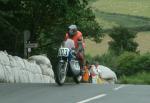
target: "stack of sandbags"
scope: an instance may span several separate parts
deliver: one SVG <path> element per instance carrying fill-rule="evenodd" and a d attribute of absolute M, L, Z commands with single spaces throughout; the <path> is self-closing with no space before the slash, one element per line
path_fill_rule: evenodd
<path fill-rule="evenodd" d="M 50 61 L 46 56 L 40 55 L 34 55 L 36 56 L 31 56 L 28 60 L 31 62 L 35 61 L 37 65 L 38 64 L 40 67 L 43 75 L 52 76 L 50 77 L 54 78 L 54 74 L 52 70 L 52 66 Z"/>
<path fill-rule="evenodd" d="M 4 52 L 0 51 L 0 64 L 5 65 L 10 65 L 8 56 L 7 52 Z"/>
<path fill-rule="evenodd" d="M 0 51 L 0 82 L 17 83 L 55 83 L 54 77 L 54 73 L 53 73 L 51 64 L 48 58 L 44 56 L 34 56 L 30 58 L 30 62 L 26 60 L 16 56 L 13 56 L 9 55 L 5 52 Z M 34 58 L 34 59 L 31 58 L 35 57 Z"/>
<path fill-rule="evenodd" d="M 10 69 L 10 64 L 8 56 L 9 55 L 5 52 L 0 51 L 0 66 L 1 64 L 0 69 L 0 80 L 4 82 L 6 81 L 9 82 L 9 79 L 12 80 L 12 74 L 11 76 L 10 74 L 11 70 Z M 9 74 L 10 76 L 8 77 Z"/>
<path fill-rule="evenodd" d="M 113 71 L 107 67 L 102 65 L 99 65 L 100 70 L 101 72 L 101 76 L 103 79 L 107 79 L 108 80 L 109 79 L 115 82 L 116 80 L 117 82 L 117 77 L 114 71 Z"/>
<path fill-rule="evenodd" d="M 0 82 L 4 82 L 5 74 L 4 69 L 2 68 L 4 68 L 2 64 L 0 62 Z"/>
<path fill-rule="evenodd" d="M 113 83 L 113 84 L 117 81 L 117 77 L 114 71 L 113 71 L 107 67 L 102 65 L 91 65 L 90 72 L 89 70 L 91 77 L 92 75 L 92 83 L 96 84 L 94 83 L 98 84 L 101 83 L 99 84 L 104 83 Z"/>

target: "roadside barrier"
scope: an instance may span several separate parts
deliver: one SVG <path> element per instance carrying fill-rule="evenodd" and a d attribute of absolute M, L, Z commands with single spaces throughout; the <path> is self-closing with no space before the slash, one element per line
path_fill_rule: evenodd
<path fill-rule="evenodd" d="M 12 56 L 8 54 L 7 53 L 7 52 L 0 51 L 0 82 L 9 83 L 55 83 L 54 77 L 54 73 L 52 69 L 52 66 L 50 61 L 46 56 L 40 55 L 33 56 L 28 59 L 30 60 L 23 59 L 17 56 Z"/>

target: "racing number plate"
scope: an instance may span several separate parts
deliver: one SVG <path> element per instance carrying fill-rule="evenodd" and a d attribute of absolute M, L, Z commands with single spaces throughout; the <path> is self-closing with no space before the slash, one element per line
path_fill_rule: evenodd
<path fill-rule="evenodd" d="M 60 48 L 59 51 L 58 56 L 62 56 L 67 57 L 69 54 L 69 49 L 67 48 Z"/>

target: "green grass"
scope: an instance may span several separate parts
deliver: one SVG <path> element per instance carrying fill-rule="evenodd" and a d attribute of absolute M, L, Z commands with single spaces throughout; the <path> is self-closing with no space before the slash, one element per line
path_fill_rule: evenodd
<path fill-rule="evenodd" d="M 101 26 L 102 26 L 105 32 L 106 29 L 106 31 L 111 29 L 115 26 L 117 26 L 121 25 L 136 31 L 140 33 L 137 34 L 137 38 L 135 38 L 135 41 L 138 42 L 139 46 L 138 45 L 138 50 L 142 53 L 150 52 L 150 29 L 150 0 L 88 0 L 90 1 L 89 4 L 93 9 L 94 12 L 96 16 L 96 19 Z M 89 40 L 85 40 L 87 48 L 86 48 L 85 52 L 90 55 L 92 56 L 101 55 L 105 53 L 107 53 L 108 47 L 108 43 L 111 39 L 110 37 L 106 36 L 105 36 L 102 41 L 102 42 L 98 44 L 93 42 Z"/>
<path fill-rule="evenodd" d="M 141 54 L 148 52 L 150 52 L 150 0 L 90 0 L 89 4 L 92 8 L 96 16 L 96 19 L 101 26 L 106 30 L 111 29 L 115 26 L 117 26 L 121 25 L 131 29 L 139 32 L 136 37 L 135 40 L 139 45 L 137 49 L 138 50 L 139 50 Z M 95 43 L 89 40 L 86 40 L 85 39 L 87 48 L 86 48 L 85 52 L 90 55 L 89 58 L 93 57 L 97 55 L 101 55 L 108 52 L 108 43 L 111 39 L 110 37 L 106 36 L 105 36 L 102 42 L 98 44 Z M 118 83 L 137 84 L 150 84 L 150 72 L 140 72 L 142 73 L 138 73 L 131 76 L 123 76 L 120 78 L 119 79 L 120 82 Z"/>
<path fill-rule="evenodd" d="M 97 55 L 101 55 L 107 53 L 109 45 L 108 44 L 109 41 L 111 41 L 111 38 L 107 35 L 105 35 L 101 43 L 96 43 L 88 39 L 85 39 L 86 46 L 85 53 L 91 55 L 93 57 Z M 141 54 L 143 54 L 147 52 L 150 52 L 150 31 L 146 31 L 144 32 L 140 32 L 138 33 L 136 38 L 135 39 L 135 40 L 139 45 L 137 49 L 139 51 L 140 51 Z"/>
<path fill-rule="evenodd" d="M 90 3 L 90 4 L 94 11 L 95 12 L 96 18 L 100 25 L 102 25 L 104 29 L 110 29 L 114 26 L 122 25 L 123 26 L 131 28 L 137 28 L 139 31 L 139 28 L 145 28 L 149 30 L 150 30 L 150 0 L 95 0 L 91 2 Z M 144 30 L 146 29 L 143 29 L 140 31 Z"/>
<path fill-rule="evenodd" d="M 121 14 L 111 13 L 102 12 L 96 11 L 96 15 L 97 19 L 100 24 L 101 25 L 105 28 L 103 29 L 109 29 L 113 27 L 114 26 L 122 25 L 122 26 L 130 28 L 136 28 L 149 27 L 150 30 L 150 18 L 141 17 L 128 15 Z"/>
<path fill-rule="evenodd" d="M 130 76 L 126 77 L 128 76 L 123 76 L 119 79 L 119 83 L 128 84 L 150 84 L 150 73 L 148 72 L 141 72 L 134 75 Z"/>
<path fill-rule="evenodd" d="M 150 0 L 95 0 L 97 1 L 92 1 L 94 2 L 90 5 L 95 9 L 98 9 L 100 11 L 112 13 L 124 14 L 129 15 L 139 16 L 146 17 L 150 17 Z"/>

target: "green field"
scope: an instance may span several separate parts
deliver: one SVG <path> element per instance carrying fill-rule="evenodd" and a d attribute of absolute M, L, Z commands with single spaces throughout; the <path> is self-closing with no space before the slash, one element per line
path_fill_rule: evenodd
<path fill-rule="evenodd" d="M 139 16 L 146 17 L 150 18 L 150 0 L 95 0 L 97 1 L 92 1 L 94 2 L 90 5 L 95 9 L 99 9 L 97 10 L 102 11 L 110 13 L 114 13 L 123 14 L 130 15 Z"/>
<path fill-rule="evenodd" d="M 150 25 L 150 0 L 95 0 L 91 3 L 90 4 L 94 11 L 96 15 L 97 19 L 97 20 L 104 29 L 110 29 L 114 26 L 122 25 L 123 26 L 131 28 L 136 28 L 136 27 L 140 28 L 145 28 L 145 27 L 149 29 Z"/>
<path fill-rule="evenodd" d="M 149 79 L 150 77 L 150 73 L 148 72 L 139 72 L 141 73 L 137 73 L 131 76 L 122 76 L 118 82 L 120 83 L 127 84 L 150 84 L 150 79 Z"/>
<path fill-rule="evenodd" d="M 90 0 L 90 5 L 92 8 L 96 16 L 96 19 L 103 28 L 104 29 L 111 29 L 115 26 L 121 25 L 134 30 L 139 31 L 140 31 L 135 39 L 135 41 L 139 44 L 138 49 L 141 52 L 139 53 L 143 53 L 150 52 L 150 0 Z M 89 40 L 85 40 L 87 48 L 86 49 L 86 54 L 90 54 L 92 56 L 101 55 L 107 52 L 108 48 L 108 42 L 112 39 L 106 35 L 101 43 L 97 44 L 94 42 Z"/>
<path fill-rule="evenodd" d="M 109 13 L 104 12 L 96 11 L 96 14 L 97 20 L 103 28 L 104 29 L 110 29 L 114 26 L 118 26 L 121 25 L 125 27 L 136 29 L 137 28 L 143 28 L 141 29 L 145 28 L 145 30 L 147 30 L 146 28 L 150 29 L 150 18 L 141 17 L 128 15 L 123 14 Z"/>
<path fill-rule="evenodd" d="M 103 38 L 101 43 L 96 43 L 88 39 L 85 40 L 86 46 L 85 52 L 86 54 L 90 54 L 92 57 L 97 55 L 101 55 L 105 53 L 107 53 L 108 47 L 109 47 L 108 42 L 112 40 L 107 34 L 103 37 Z M 150 31 L 143 31 L 145 32 L 140 32 L 138 33 L 136 39 L 135 37 L 135 41 L 138 43 L 138 47 L 137 50 L 140 51 L 141 54 L 148 52 L 150 52 Z"/>
<path fill-rule="evenodd" d="M 105 35 L 101 43 L 96 43 L 88 39 L 85 40 L 86 44 L 86 48 L 87 47 L 85 51 L 87 53 L 85 54 L 90 54 L 92 56 L 101 55 L 105 53 L 107 53 L 108 48 L 108 46 L 109 48 L 108 43 L 111 39 L 107 34 L 106 37 Z M 148 32 L 140 32 L 138 33 L 136 38 L 135 39 L 135 40 L 139 45 L 137 49 L 139 51 L 140 51 L 141 54 L 148 52 L 150 52 L 150 31 L 146 31 Z"/>

